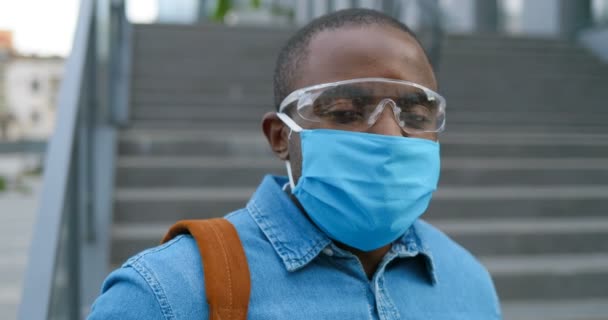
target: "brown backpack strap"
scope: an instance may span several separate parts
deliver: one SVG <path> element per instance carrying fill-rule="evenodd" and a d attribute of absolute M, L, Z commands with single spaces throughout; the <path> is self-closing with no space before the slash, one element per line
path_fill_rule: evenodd
<path fill-rule="evenodd" d="M 228 221 L 222 218 L 202 220 L 182 220 L 173 225 L 161 242 L 166 242 L 180 234 L 189 233 L 194 237 L 198 246 L 204 267 L 205 290 L 209 307 L 209 319 L 214 320 L 246 320 L 250 291 L 250 279 L 248 265 L 244 250 L 237 232 L 233 225 Z"/>

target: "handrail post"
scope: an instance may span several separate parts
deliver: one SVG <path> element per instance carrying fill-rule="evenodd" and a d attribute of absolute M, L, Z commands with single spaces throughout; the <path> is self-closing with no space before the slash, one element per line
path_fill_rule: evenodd
<path fill-rule="evenodd" d="M 111 0 L 112 21 L 111 38 L 116 39 L 110 43 L 110 66 L 111 70 L 109 91 L 110 95 L 111 117 L 110 121 L 114 126 L 123 127 L 128 125 L 130 113 L 129 106 L 129 102 L 131 70 L 131 46 L 132 28 L 126 17 L 125 0 Z"/>
<path fill-rule="evenodd" d="M 93 58 L 90 65 L 92 78 L 91 94 L 87 108 L 88 115 L 83 119 L 83 123 L 87 123 L 86 132 L 81 138 L 86 139 L 87 152 L 83 158 L 84 172 L 87 176 L 83 190 L 83 206 L 81 227 L 82 233 L 80 252 L 81 286 L 81 297 L 83 306 L 89 307 L 99 293 L 101 283 L 108 273 L 113 202 L 113 195 L 116 145 L 118 127 L 128 124 L 128 102 L 129 64 L 130 52 L 121 54 L 122 47 L 130 47 L 129 39 L 125 33 L 130 26 L 126 19 L 124 0 L 98 0 L 98 13 L 96 17 L 95 30 L 96 38 Z M 89 310 L 85 308 L 82 314 L 87 314 Z M 125 90 L 122 94 L 119 90 Z"/>

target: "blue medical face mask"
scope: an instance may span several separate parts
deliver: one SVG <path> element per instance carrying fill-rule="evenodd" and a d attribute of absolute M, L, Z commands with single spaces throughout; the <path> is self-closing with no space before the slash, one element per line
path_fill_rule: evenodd
<path fill-rule="evenodd" d="M 302 153 L 302 173 L 297 183 L 294 183 L 289 162 L 287 168 L 293 195 L 297 198 L 313 222 L 332 239 L 363 251 L 370 251 L 389 244 L 402 236 L 419 217 L 424 213 L 437 186 L 440 168 L 439 144 L 433 141 L 416 138 L 389 136 L 357 132 L 323 129 L 303 130 L 292 120 L 284 114 L 278 115 L 292 130 L 300 133 Z"/>

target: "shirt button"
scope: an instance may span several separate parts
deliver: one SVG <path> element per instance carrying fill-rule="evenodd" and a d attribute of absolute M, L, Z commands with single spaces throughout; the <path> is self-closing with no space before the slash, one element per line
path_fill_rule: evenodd
<path fill-rule="evenodd" d="M 332 249 L 328 247 L 325 248 L 321 251 L 328 256 L 333 256 L 334 253 Z"/>
<path fill-rule="evenodd" d="M 406 250 L 406 247 L 402 244 L 397 243 L 393 245 L 392 249 L 396 252 L 401 252 Z"/>

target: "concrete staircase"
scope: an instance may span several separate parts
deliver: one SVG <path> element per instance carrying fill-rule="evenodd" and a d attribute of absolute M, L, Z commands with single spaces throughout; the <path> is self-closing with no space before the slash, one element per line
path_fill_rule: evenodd
<path fill-rule="evenodd" d="M 499 36 L 450 36 L 445 40 L 440 69 L 440 90 L 448 100 L 448 126 L 441 138 L 443 168 L 440 188 L 425 217 L 479 257 L 492 273 L 503 304 L 505 319 L 520 320 L 534 319 L 575 320 L 608 319 L 608 124 L 608 67 L 580 48 L 569 43 L 545 39 L 510 38 Z M 293 30 L 207 26 L 149 26 L 135 26 L 132 93 L 132 125 L 120 136 L 111 263 L 115 266 L 139 250 L 156 245 L 170 224 L 179 219 L 221 216 L 244 205 L 265 173 L 284 174 L 283 164 L 272 156 L 259 127 L 262 113 L 274 110 L 272 99 L 272 73 L 277 51 Z"/>

